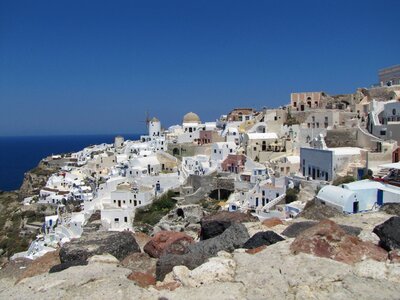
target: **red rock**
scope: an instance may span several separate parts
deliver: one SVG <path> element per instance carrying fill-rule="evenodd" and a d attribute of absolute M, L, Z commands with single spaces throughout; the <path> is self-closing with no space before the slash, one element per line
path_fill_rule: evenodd
<path fill-rule="evenodd" d="M 400 263 L 400 250 L 396 249 L 398 250 L 393 250 L 389 252 L 389 258 L 392 264 L 393 263 Z"/>
<path fill-rule="evenodd" d="M 132 273 L 128 275 L 128 279 L 133 281 L 137 283 L 139 286 L 144 288 L 147 287 L 151 285 L 155 285 L 156 284 L 156 280 L 154 276 L 150 274 L 141 272 L 132 272 Z"/>
<path fill-rule="evenodd" d="M 156 268 L 156 264 L 157 260 L 155 258 L 151 258 L 147 253 L 133 253 L 131 254 L 121 261 L 121 266 L 122 266 L 131 270 L 134 272 L 139 272 L 156 275 L 155 274 Z"/>
<path fill-rule="evenodd" d="M 311 254 L 320 257 L 324 257 L 328 258 L 349 264 L 353 264 L 368 258 L 380 261 L 385 261 L 387 258 L 387 252 L 383 249 L 370 242 L 366 242 L 357 237 L 346 234 L 344 230 L 334 222 L 326 219 L 320 222 L 314 226 L 302 232 L 293 242 L 290 247 L 292 253 L 297 254 L 301 252 Z"/>
<path fill-rule="evenodd" d="M 284 223 L 278 218 L 269 218 L 271 219 L 267 219 L 262 222 L 263 225 L 268 227 L 271 228 L 277 225 L 281 225 Z"/>
<path fill-rule="evenodd" d="M 33 261 L 21 275 L 18 279 L 17 283 L 25 278 L 36 276 L 45 273 L 49 272 L 50 268 L 61 263 L 59 255 L 59 250 L 49 252 Z"/>
<path fill-rule="evenodd" d="M 246 252 L 246 253 L 251 254 L 255 254 L 263 250 L 268 246 L 264 245 L 256 248 L 251 249 L 247 249 Z"/>
<path fill-rule="evenodd" d="M 182 254 L 186 253 L 187 247 L 190 244 L 194 243 L 193 238 L 182 232 L 166 231 L 160 231 L 145 245 L 143 250 L 152 257 L 159 258 L 163 254 Z"/>
<path fill-rule="evenodd" d="M 141 249 L 143 250 L 144 246 L 151 240 L 151 237 L 148 235 L 142 232 L 136 232 L 135 231 L 134 236 Z"/>

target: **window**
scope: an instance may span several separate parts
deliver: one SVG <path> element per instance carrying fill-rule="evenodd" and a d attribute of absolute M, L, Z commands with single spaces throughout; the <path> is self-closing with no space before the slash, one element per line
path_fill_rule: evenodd
<path fill-rule="evenodd" d="M 258 148 L 254 147 L 253 150 L 256 151 L 257 149 Z"/>
<path fill-rule="evenodd" d="M 230 153 L 234 152 L 233 151 L 233 149 L 230 149 Z"/>
<path fill-rule="evenodd" d="M 217 152 L 217 150 L 215 148 L 214 151 L 215 155 Z"/>
<path fill-rule="evenodd" d="M 396 115 L 396 109 L 393 109 L 392 112 L 393 115 Z"/>
<path fill-rule="evenodd" d="M 115 222 L 119 222 L 119 218 L 115 218 L 114 220 Z"/>
<path fill-rule="evenodd" d="M 124 222 L 127 223 L 128 222 L 128 218 L 126 217 L 124 217 Z"/>
<path fill-rule="evenodd" d="M 297 106 L 297 102 L 293 102 L 293 106 L 296 107 Z"/>
<path fill-rule="evenodd" d="M 380 133 L 380 135 L 386 135 L 386 130 L 381 130 Z"/>

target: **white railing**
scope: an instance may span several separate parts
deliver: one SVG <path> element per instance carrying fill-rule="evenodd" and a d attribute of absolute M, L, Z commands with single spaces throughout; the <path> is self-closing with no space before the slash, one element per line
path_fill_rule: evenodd
<path fill-rule="evenodd" d="M 260 211 L 264 211 L 266 212 L 270 210 L 270 208 L 271 208 L 277 204 L 285 198 L 286 194 L 285 193 L 281 195 L 267 203 L 264 207 L 262 207 Z"/>

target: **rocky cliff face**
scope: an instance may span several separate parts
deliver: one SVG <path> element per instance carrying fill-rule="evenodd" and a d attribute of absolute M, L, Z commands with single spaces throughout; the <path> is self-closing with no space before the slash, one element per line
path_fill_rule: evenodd
<path fill-rule="evenodd" d="M 51 175 L 60 169 L 57 167 L 51 167 L 47 166 L 41 161 L 34 169 L 30 170 L 24 174 L 24 179 L 22 184 L 19 190 L 19 196 L 20 200 L 26 197 L 32 196 L 38 194 L 41 188 L 45 186 L 48 179 Z"/>

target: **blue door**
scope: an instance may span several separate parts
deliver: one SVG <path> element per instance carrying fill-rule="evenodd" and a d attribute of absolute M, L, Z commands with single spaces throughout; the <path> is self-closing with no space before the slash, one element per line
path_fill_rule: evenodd
<path fill-rule="evenodd" d="M 382 204 L 383 206 L 383 191 L 379 189 L 378 188 L 377 195 L 377 204 L 381 206 Z"/>

